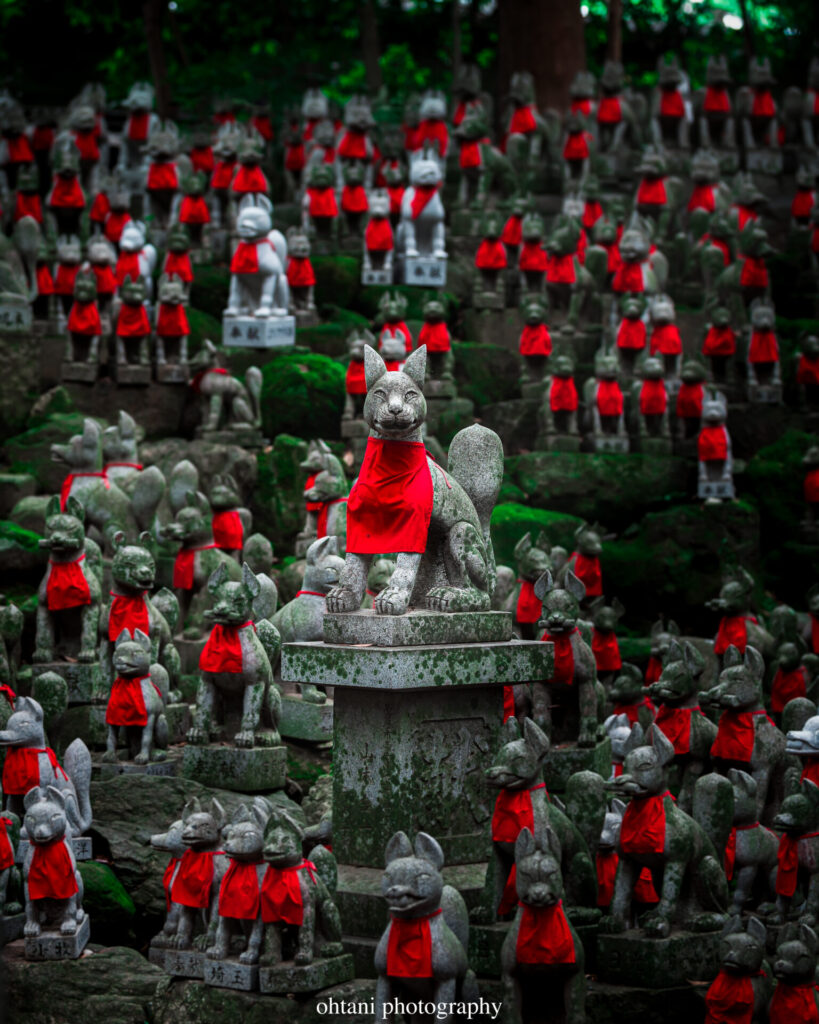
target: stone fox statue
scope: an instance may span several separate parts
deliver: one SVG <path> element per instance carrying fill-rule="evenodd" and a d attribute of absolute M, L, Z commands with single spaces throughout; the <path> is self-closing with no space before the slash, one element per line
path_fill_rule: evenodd
<path fill-rule="evenodd" d="M 388 586 L 375 598 L 376 614 L 402 615 L 412 606 L 444 611 L 488 611 L 495 584 L 496 570 L 488 524 L 503 474 L 503 449 L 497 434 L 476 424 L 458 433 L 449 448 L 448 473 L 425 454 L 421 431 L 427 410 L 423 390 L 427 347 L 423 346 L 409 355 L 402 371 L 388 371 L 382 357 L 368 346 L 364 350 L 367 393 L 362 416 L 371 428 L 360 474 L 348 500 L 347 553 L 339 584 L 327 594 L 328 612 L 352 612 L 359 608 L 365 592 L 369 564 L 375 555 L 397 553 L 397 563 Z"/>

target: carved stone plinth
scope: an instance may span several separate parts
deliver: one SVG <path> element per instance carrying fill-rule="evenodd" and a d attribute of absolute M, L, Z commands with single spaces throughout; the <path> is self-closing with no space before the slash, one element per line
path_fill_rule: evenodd
<path fill-rule="evenodd" d="M 544 776 L 549 792 L 561 792 L 565 790 L 569 777 L 576 772 L 588 770 L 596 772 L 604 778 L 608 778 L 611 772 L 611 741 L 607 737 L 597 742 L 594 747 L 581 747 L 573 743 L 556 745 L 551 748 L 544 767 Z"/>
<path fill-rule="evenodd" d="M 169 384 L 188 384 L 190 377 L 190 370 L 188 364 L 178 364 L 167 363 L 156 365 L 156 379 L 158 383 Z"/>
<path fill-rule="evenodd" d="M 204 980 L 206 984 L 222 988 L 227 988 L 242 991 L 257 991 L 259 986 L 259 966 L 244 964 L 235 958 L 216 960 L 206 958 L 204 965 Z"/>
<path fill-rule="evenodd" d="M 117 384 L 122 385 L 146 386 L 151 383 L 151 365 L 129 364 L 116 363 L 115 366 L 115 377 Z"/>
<path fill-rule="evenodd" d="M 122 762 L 115 764 L 102 762 L 92 767 L 98 771 L 100 780 L 113 778 L 119 775 L 142 775 L 168 777 L 174 777 L 177 773 L 178 759 L 154 762 L 146 765 L 139 765 L 132 762 Z"/>
<path fill-rule="evenodd" d="M 765 148 L 746 151 L 746 169 L 750 172 L 758 174 L 776 176 L 781 175 L 783 171 L 783 155 L 780 149 Z"/>
<path fill-rule="evenodd" d="M 352 980 L 354 976 L 353 958 L 348 954 L 330 958 L 317 958 L 310 965 L 300 966 L 291 961 L 285 961 L 276 966 L 261 967 L 259 971 L 259 987 L 261 992 L 269 994 L 281 994 L 314 992 Z"/>
<path fill-rule="evenodd" d="M 283 738 L 316 743 L 331 743 L 333 735 L 333 701 L 329 700 L 323 704 L 316 704 L 304 701 L 298 694 L 283 694 L 281 715 L 279 721 L 279 732 Z"/>
<path fill-rule="evenodd" d="M 31 307 L 23 296 L 18 297 L 7 293 L 0 301 L 0 333 L 18 334 L 31 332 L 33 315 Z"/>
<path fill-rule="evenodd" d="M 735 497 L 735 489 L 732 481 L 699 481 L 697 494 L 698 498 L 703 500 L 713 498 L 727 500 L 733 500 Z"/>
<path fill-rule="evenodd" d="M 99 662 L 84 663 L 76 662 L 58 661 L 47 663 L 37 663 L 32 666 L 32 675 L 34 679 L 48 672 L 53 672 L 61 676 L 68 685 L 68 705 L 99 703 L 108 703 L 109 687 L 105 679 L 103 670 Z"/>
<path fill-rule="evenodd" d="M 695 981 L 711 981 L 718 972 L 720 964 L 720 931 L 700 933 L 684 931 L 674 932 L 666 939 L 646 937 L 642 932 L 635 929 L 616 935 L 598 934 L 598 974 L 601 980 L 612 984 L 631 985 L 656 989 L 667 988 Z"/>
<path fill-rule="evenodd" d="M 287 752 L 285 746 L 242 748 L 231 746 L 196 746 L 188 743 L 183 752 L 181 775 L 205 785 L 246 793 L 265 792 L 282 789 L 285 785 Z"/>
<path fill-rule="evenodd" d="M 378 269 L 366 269 L 362 268 L 361 277 L 361 281 L 362 285 L 376 285 L 380 286 L 391 285 L 393 282 L 393 274 L 392 270 Z"/>
<path fill-rule="evenodd" d="M 402 616 L 378 615 L 371 610 L 362 610 L 350 613 L 326 613 L 324 619 L 324 632 L 325 644 L 353 645 L 358 644 L 371 644 L 377 647 L 417 647 L 423 645 L 446 644 L 495 643 L 509 641 L 513 636 L 513 625 L 511 613 L 502 611 L 445 613 L 433 611 L 414 610 Z"/>
<path fill-rule="evenodd" d="M 502 292 L 492 291 L 477 291 L 473 293 L 473 307 L 477 310 L 493 310 L 502 311 L 505 307 L 505 296 Z"/>
<path fill-rule="evenodd" d="M 82 953 L 89 940 L 90 934 L 90 918 L 85 914 L 75 933 L 70 935 L 65 935 L 57 931 L 43 931 L 38 937 L 26 937 L 24 946 L 26 959 L 35 961 L 77 959 Z"/>
<path fill-rule="evenodd" d="M 78 362 L 65 360 L 62 364 L 61 371 L 61 380 L 66 381 L 88 383 L 92 383 L 97 380 L 99 373 L 99 364 L 96 362 L 91 363 L 85 362 Z"/>
<path fill-rule="evenodd" d="M 4 915 L 0 914 L 0 947 L 6 946 L 5 945 L 22 937 L 25 923 L 25 913 L 10 915 Z"/>
<path fill-rule="evenodd" d="M 191 950 L 185 950 L 165 949 L 163 966 L 167 973 L 175 976 L 204 979 L 204 975 L 206 959 L 204 953 Z"/>
<path fill-rule="evenodd" d="M 184 741 L 191 724 L 191 717 L 190 704 L 184 703 L 169 704 L 165 705 L 165 714 L 168 725 L 169 741 L 172 744 Z"/>
<path fill-rule="evenodd" d="M 420 256 L 416 257 L 404 257 L 400 265 L 401 283 L 412 286 L 440 288 L 445 287 L 447 276 L 447 261 L 445 257 L 441 259 L 429 256 Z"/>
<path fill-rule="evenodd" d="M 763 404 L 781 404 L 782 400 L 782 388 L 781 384 L 749 384 L 747 390 L 748 401 L 752 403 Z"/>
<path fill-rule="evenodd" d="M 289 315 L 281 317 L 259 318 L 251 316 L 231 316 L 223 315 L 223 344 L 227 347 L 238 347 L 267 349 L 295 345 L 296 318 Z"/>
<path fill-rule="evenodd" d="M 165 967 L 165 955 L 167 951 L 164 947 L 157 947 L 152 944 L 149 946 L 148 955 L 149 962 L 164 969 Z"/>
<path fill-rule="evenodd" d="M 629 439 L 627 435 L 615 435 L 597 434 L 592 436 L 592 441 L 595 451 L 599 453 L 628 453 L 629 449 Z"/>

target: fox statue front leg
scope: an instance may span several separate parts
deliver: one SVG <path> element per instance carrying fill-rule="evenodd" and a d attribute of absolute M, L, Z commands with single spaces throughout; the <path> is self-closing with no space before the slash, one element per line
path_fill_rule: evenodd
<path fill-rule="evenodd" d="M 360 606 L 366 589 L 367 575 L 371 557 L 359 555 L 347 552 L 344 567 L 341 572 L 338 585 L 333 588 L 328 592 L 326 600 L 327 611 L 335 613 L 356 611 Z"/>
<path fill-rule="evenodd" d="M 397 557 L 397 565 L 387 586 L 375 599 L 374 606 L 377 614 L 396 615 L 405 614 L 408 608 L 418 569 L 422 556 L 418 553 L 400 553 Z"/>

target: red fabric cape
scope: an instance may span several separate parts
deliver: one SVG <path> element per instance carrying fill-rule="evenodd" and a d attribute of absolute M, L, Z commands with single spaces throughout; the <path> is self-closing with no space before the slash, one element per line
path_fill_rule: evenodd
<path fill-rule="evenodd" d="M 503 722 L 505 722 L 510 718 L 515 717 L 514 686 L 504 686 L 503 691 Z"/>
<path fill-rule="evenodd" d="M 202 672 L 241 674 L 243 670 L 243 658 L 240 632 L 248 627 L 256 628 L 249 620 L 238 626 L 226 625 L 218 623 L 213 626 L 206 644 L 201 653 L 199 661 L 199 667 Z"/>
<path fill-rule="evenodd" d="M 533 582 L 525 579 L 519 579 L 520 590 L 516 607 L 515 620 L 520 623 L 534 624 L 540 619 L 542 608 L 542 601 L 535 595 Z"/>
<path fill-rule="evenodd" d="M 341 200 L 341 207 L 343 211 L 350 213 L 363 213 L 367 211 L 369 207 L 366 192 L 363 185 L 348 185 L 343 186 Z"/>
<path fill-rule="evenodd" d="M 756 617 L 738 615 L 726 616 L 721 619 L 714 645 L 714 654 L 723 655 L 731 645 L 735 646 L 743 654 L 747 644 L 747 621 L 757 623 Z"/>
<path fill-rule="evenodd" d="M 185 906 L 200 909 L 208 908 L 210 904 L 211 888 L 214 875 L 213 857 L 222 851 L 202 851 L 187 848 L 181 859 L 176 877 L 173 882 L 171 893 L 172 902 Z"/>
<path fill-rule="evenodd" d="M 44 296 L 54 294 L 55 289 L 53 279 L 50 270 L 46 262 L 39 262 L 36 267 L 36 276 L 37 292 L 39 296 Z"/>
<path fill-rule="evenodd" d="M 54 128 L 48 125 L 39 125 L 34 128 L 31 141 L 31 147 L 34 152 L 43 152 L 51 149 L 55 139 L 56 133 Z"/>
<path fill-rule="evenodd" d="M 40 785 L 39 755 L 46 754 L 56 780 L 58 771 L 66 781 L 68 776 L 58 762 L 55 753 L 51 748 L 9 747 L 6 752 L 2 776 L 2 790 L 7 796 L 12 795 L 24 796 L 33 788 Z"/>
<path fill-rule="evenodd" d="M 269 187 L 267 179 L 261 168 L 257 165 L 249 166 L 240 163 L 232 183 L 232 191 L 240 194 L 253 193 L 266 193 Z"/>
<path fill-rule="evenodd" d="M 108 630 L 107 634 L 109 641 L 114 642 L 123 630 L 127 629 L 133 634 L 137 628 L 148 636 L 150 632 L 150 618 L 144 591 L 134 595 L 122 595 L 111 592 L 112 600 L 110 608 Z"/>
<path fill-rule="evenodd" d="M 730 247 L 726 241 L 722 239 L 713 237 L 706 232 L 701 238 L 698 244 L 703 245 L 709 245 L 717 248 L 723 253 L 723 265 L 728 266 L 731 262 L 731 252 Z"/>
<path fill-rule="evenodd" d="M 610 906 L 613 895 L 617 869 L 619 861 L 619 857 L 616 851 L 612 850 L 598 850 L 596 857 L 596 871 L 598 886 L 597 905 L 604 909 Z"/>
<path fill-rule="evenodd" d="M 121 251 L 119 255 L 116 266 L 116 276 L 118 284 L 122 285 L 128 276 L 135 281 L 141 276 L 138 253 Z"/>
<path fill-rule="evenodd" d="M 188 320 L 184 306 L 179 304 L 160 303 L 158 311 L 156 326 L 156 333 L 162 337 L 180 337 L 189 335 L 190 331 Z"/>
<path fill-rule="evenodd" d="M 581 130 L 574 132 L 569 132 L 566 139 L 563 150 L 563 158 L 568 161 L 578 161 L 586 159 L 589 155 L 589 149 L 586 132 Z"/>
<path fill-rule="evenodd" d="M 524 241 L 520 250 L 518 262 L 519 269 L 524 271 L 543 272 L 547 270 L 549 260 L 547 254 L 539 241 L 534 242 Z"/>
<path fill-rule="evenodd" d="M 385 440 L 369 437 L 359 476 L 349 496 L 347 520 L 347 551 L 358 554 L 373 554 L 397 552 L 425 552 L 432 509 L 433 491 L 432 480 L 423 443 Z"/>
<path fill-rule="evenodd" d="M 258 245 L 272 245 L 268 239 L 263 240 L 250 242 L 239 241 L 232 257 L 230 268 L 232 274 L 252 274 L 257 273 L 259 269 Z"/>
<path fill-rule="evenodd" d="M 126 127 L 126 134 L 129 139 L 133 141 L 147 141 L 149 122 L 149 112 L 139 112 L 130 114 L 127 120 Z"/>
<path fill-rule="evenodd" d="M 226 550 L 242 550 L 244 540 L 244 529 L 238 512 L 234 509 L 227 509 L 215 512 L 212 518 L 212 530 L 215 544 L 219 548 Z"/>
<path fill-rule="evenodd" d="M 666 814 L 664 804 L 665 797 L 671 795 L 667 793 L 632 798 L 623 816 L 620 835 L 619 848 L 622 853 L 635 854 L 662 853 L 664 849 Z"/>
<path fill-rule="evenodd" d="M 708 86 L 706 90 L 703 108 L 705 112 L 712 113 L 730 113 L 731 109 L 731 101 L 726 88 L 722 87 Z"/>
<path fill-rule="evenodd" d="M 617 336 L 616 343 L 619 348 L 634 350 L 640 350 L 644 348 L 646 344 L 647 329 L 645 323 L 640 319 L 633 320 L 628 318 L 623 318 L 619 326 Z"/>
<path fill-rule="evenodd" d="M 615 704 L 612 711 L 613 715 L 626 714 L 631 724 L 636 724 L 639 720 L 639 712 L 641 708 L 646 707 L 654 716 L 655 710 L 652 702 L 648 697 L 644 697 L 636 703 L 626 704 Z"/>
<path fill-rule="evenodd" d="M 141 684 L 143 679 L 150 679 L 150 675 L 137 678 L 128 678 L 118 677 L 113 681 L 106 712 L 106 723 L 115 727 L 125 726 L 142 727 L 147 724 L 148 718 Z"/>
<path fill-rule="evenodd" d="M 583 228 L 590 232 L 598 219 L 603 216 L 603 208 L 601 203 L 597 200 L 586 200 L 581 221 Z"/>
<path fill-rule="evenodd" d="M 550 682 L 565 685 L 572 685 L 574 680 L 574 655 L 572 647 L 572 637 L 580 631 L 575 626 L 569 633 L 551 634 L 545 630 L 540 640 L 554 643 L 554 667 Z"/>
<path fill-rule="evenodd" d="M 751 114 L 752 117 L 768 118 L 776 116 L 776 108 L 770 91 L 766 88 L 759 90 L 754 90 L 754 95 Z"/>
<path fill-rule="evenodd" d="M 576 551 L 570 555 L 568 564 L 574 573 L 586 586 L 586 597 L 593 597 L 602 595 L 602 576 L 599 556 L 588 556 Z"/>
<path fill-rule="evenodd" d="M 599 99 L 597 113 L 597 119 L 598 123 L 609 124 L 617 124 L 622 120 L 621 104 L 619 96 L 603 96 Z"/>
<path fill-rule="evenodd" d="M 133 305 L 124 302 L 119 311 L 116 328 L 116 334 L 120 337 L 142 337 L 151 333 L 147 312 L 143 304 Z"/>
<path fill-rule="evenodd" d="M 116 244 L 120 240 L 124 227 L 132 219 L 129 211 L 112 211 L 106 218 L 103 230 L 105 237 L 110 241 Z"/>
<path fill-rule="evenodd" d="M 506 221 L 501 237 L 501 241 L 508 246 L 516 246 L 521 244 L 522 238 L 522 216 L 513 214 Z"/>
<path fill-rule="evenodd" d="M 662 89 L 661 93 L 659 113 L 661 117 L 676 118 L 681 118 L 685 116 L 685 108 L 682 96 L 678 89 Z"/>
<path fill-rule="evenodd" d="M 33 900 L 45 898 L 68 899 L 76 894 L 78 890 L 72 858 L 64 836 L 44 844 L 31 843 L 33 850 L 33 855 L 28 868 L 27 880 L 29 898 Z"/>
<path fill-rule="evenodd" d="M 76 131 L 74 134 L 74 143 L 79 151 L 81 160 L 86 161 L 97 162 L 100 157 L 100 153 L 95 129 Z"/>
<path fill-rule="evenodd" d="M 773 682 L 771 696 L 771 710 L 775 713 L 781 712 L 790 700 L 806 697 L 806 673 L 804 667 L 800 666 L 793 670 L 787 672 L 781 668 L 778 669 Z"/>
<path fill-rule="evenodd" d="M 16 134 L 6 136 L 6 141 L 8 149 L 9 159 L 9 164 L 31 163 L 34 159 L 33 153 L 29 143 L 28 137 L 21 132 Z"/>
<path fill-rule="evenodd" d="M 0 871 L 4 871 L 15 863 L 15 852 L 11 844 L 7 829 L 11 822 L 9 818 L 0 817 Z"/>
<path fill-rule="evenodd" d="M 554 284 L 561 283 L 573 283 L 576 281 L 575 258 L 576 253 L 568 254 L 556 254 L 551 256 L 548 261 L 547 272 L 547 281 Z"/>
<path fill-rule="evenodd" d="M 270 117 L 266 115 L 254 115 L 251 119 L 251 123 L 266 142 L 272 141 L 274 137 L 274 133 Z"/>
<path fill-rule="evenodd" d="M 196 552 L 217 547 L 215 543 L 201 546 L 181 549 L 176 555 L 173 574 L 173 588 L 190 590 L 193 586 L 194 580 L 194 563 Z"/>
<path fill-rule="evenodd" d="M 175 164 L 168 162 L 162 162 L 158 163 L 152 163 L 149 167 L 146 187 L 148 191 L 175 190 L 178 188 L 178 178 Z"/>
<path fill-rule="evenodd" d="M 616 380 L 599 380 L 596 385 L 595 394 L 597 407 L 601 416 L 620 416 L 623 412 L 623 396 L 619 384 Z"/>
<path fill-rule="evenodd" d="M 667 201 L 667 196 L 664 179 L 662 178 L 643 178 L 638 187 L 636 200 L 638 204 L 643 205 L 664 206 Z"/>
<path fill-rule="evenodd" d="M 527 105 L 522 107 L 517 107 L 513 112 L 508 125 L 507 134 L 527 134 L 536 130 L 536 120 L 532 109 L 532 105 Z"/>
<path fill-rule="evenodd" d="M 96 301 L 83 302 L 75 300 L 70 311 L 67 323 L 67 332 L 84 335 L 95 336 L 102 334 L 102 327 Z"/>
<path fill-rule="evenodd" d="M 620 669 L 622 664 L 617 637 L 614 630 L 602 631 L 594 627 L 592 637 L 592 649 L 598 671 L 615 671 Z"/>
<path fill-rule="evenodd" d="M 644 677 L 644 685 L 647 686 L 659 680 L 662 672 L 662 663 L 660 659 L 651 654 L 648 661 Z"/>
<path fill-rule="evenodd" d="M 819 786 L 819 757 L 807 757 L 802 760 L 803 766 L 800 778 L 800 782 L 807 778 Z"/>
<path fill-rule="evenodd" d="M 501 789 L 496 799 L 492 820 L 492 840 L 498 842 L 515 842 L 523 828 L 534 829 L 534 816 L 531 792 L 538 789 L 545 789 L 545 783 L 541 783 L 522 790 L 513 790 Z"/>
<path fill-rule="evenodd" d="M 73 176 L 67 178 L 57 174 L 47 203 L 51 208 L 62 209 L 82 209 L 85 205 L 85 197 L 77 177 Z"/>
<path fill-rule="evenodd" d="M 333 218 L 338 216 L 338 208 L 335 195 L 333 188 L 329 186 L 325 188 L 307 188 L 306 192 L 309 198 L 309 213 L 311 217 L 317 218 L 322 217 Z"/>
<path fill-rule="evenodd" d="M 285 169 L 292 171 L 301 171 L 305 165 L 305 152 L 304 145 L 300 142 L 288 144 L 285 148 Z"/>
<path fill-rule="evenodd" d="M 769 281 L 769 277 L 766 265 L 764 259 L 747 256 L 743 260 L 740 279 L 741 286 L 746 287 L 750 287 L 767 288 Z"/>
<path fill-rule="evenodd" d="M 213 190 L 225 190 L 230 187 L 236 165 L 236 160 L 224 161 L 219 160 L 216 164 L 212 173 L 210 185 Z"/>
<path fill-rule="evenodd" d="M 552 351 L 552 342 L 547 327 L 543 324 L 532 325 L 526 324 L 523 328 L 519 341 L 519 353 L 523 356 L 549 356 Z"/>
<path fill-rule="evenodd" d="M 348 365 L 345 380 L 345 389 L 347 394 L 356 395 L 366 395 L 367 391 L 364 366 L 364 362 L 360 360 L 353 360 Z"/>
<path fill-rule="evenodd" d="M 418 340 L 418 346 L 426 345 L 428 353 L 443 353 L 451 350 L 451 337 L 446 323 L 442 321 L 435 323 L 425 322 L 420 330 Z"/>
<path fill-rule="evenodd" d="M 400 185 L 399 186 L 389 187 L 387 189 L 390 200 L 390 213 L 393 215 L 399 215 L 401 210 L 401 204 L 405 190 L 404 186 Z"/>
<path fill-rule="evenodd" d="M 702 209 L 710 213 L 715 211 L 716 205 L 714 191 L 714 186 L 710 184 L 695 184 L 693 191 L 686 208 L 690 211 Z"/>
<path fill-rule="evenodd" d="M 653 329 L 650 341 L 650 354 L 653 355 L 659 352 L 664 355 L 679 355 L 682 351 L 682 343 L 679 331 L 675 324 L 658 324 Z"/>
<path fill-rule="evenodd" d="M 116 278 L 112 269 L 108 264 L 91 264 L 91 268 L 95 276 L 98 296 L 112 296 L 116 290 L 117 286 Z"/>
<path fill-rule="evenodd" d="M 407 919 L 391 916 L 387 955 L 387 975 L 391 977 L 432 978 L 432 949 L 430 919 L 441 914 L 441 908 L 424 917 Z"/>
<path fill-rule="evenodd" d="M 640 293 L 644 291 L 643 272 L 643 262 L 633 262 L 623 261 L 615 273 L 612 283 L 612 289 L 619 293 Z"/>
<path fill-rule="evenodd" d="M 261 908 L 262 920 L 266 923 L 278 922 L 301 926 L 303 919 L 303 900 L 299 872 L 306 868 L 311 879 L 315 882 L 315 864 L 304 859 L 300 864 L 284 868 L 277 868 L 269 863 L 263 879 L 261 890 Z"/>
<path fill-rule="evenodd" d="M 19 220 L 24 216 L 32 216 L 38 223 L 42 224 L 43 220 L 41 200 L 39 194 L 29 194 L 17 191 L 15 201 L 15 207 L 13 217 L 14 222 Z"/>
<path fill-rule="evenodd" d="M 347 129 L 342 137 L 338 146 L 338 155 L 343 158 L 352 159 L 367 159 L 367 150 L 366 143 L 367 139 L 366 132 L 360 131 L 353 129 Z"/>
<path fill-rule="evenodd" d="M 54 611 L 63 610 L 91 604 L 91 598 L 89 584 L 80 564 L 85 558 L 84 554 L 74 561 L 65 563 L 49 562 L 50 569 L 46 586 L 47 605 L 49 610 Z"/>
<path fill-rule="evenodd" d="M 105 218 L 110 212 L 111 209 L 109 200 L 107 196 L 104 192 L 98 192 L 94 199 L 89 214 L 89 219 L 94 223 L 104 224 Z"/>
<path fill-rule="evenodd" d="M 368 251 L 391 251 L 394 247 L 392 226 L 386 217 L 373 217 L 369 221 L 365 230 L 365 245 Z"/>
<path fill-rule="evenodd" d="M 173 252 L 169 251 L 166 256 L 163 269 L 165 274 L 178 276 L 185 283 L 191 283 L 193 280 L 193 273 L 189 252 Z"/>
<path fill-rule="evenodd" d="M 810 983 L 799 985 L 786 985 L 780 981 L 776 987 L 769 1008 L 769 1024 L 817 1024 L 819 1020 L 819 1012 L 816 1005 L 816 986 Z"/>
<path fill-rule="evenodd" d="M 504 269 L 507 265 L 507 257 L 505 248 L 503 244 L 500 240 L 496 240 L 484 239 L 480 244 L 475 256 L 475 266 L 480 269 L 495 270 Z"/>
<path fill-rule="evenodd" d="M 752 331 L 748 354 L 749 361 L 753 363 L 774 363 L 779 361 L 779 352 L 777 338 L 774 331 Z"/>
<path fill-rule="evenodd" d="M 680 387 L 677 397 L 675 410 L 678 418 L 694 418 L 699 419 L 701 416 L 704 397 L 704 388 L 701 383 L 691 384 L 683 382 Z"/>
<path fill-rule="evenodd" d="M 791 215 L 795 218 L 802 218 L 806 219 L 810 217 L 811 210 L 815 203 L 816 199 L 814 191 L 807 189 L 798 189 L 793 199 L 791 206 Z"/>
<path fill-rule="evenodd" d="M 203 195 L 189 195 L 184 196 L 180 204 L 179 213 L 179 222 L 185 224 L 205 224 L 210 223 L 211 218 L 207 203 Z"/>
<path fill-rule="evenodd" d="M 723 426 L 707 426 L 702 429 L 698 437 L 698 461 L 723 461 L 727 458 L 728 442 L 727 429 Z"/>
<path fill-rule="evenodd" d="M 681 708 L 668 705 L 661 705 L 656 715 L 654 723 L 672 744 L 677 755 L 687 754 L 690 750 L 691 732 L 691 717 L 693 712 L 701 713 L 700 708 Z"/>
<path fill-rule="evenodd" d="M 728 709 L 722 712 L 719 722 L 717 736 L 711 748 L 711 757 L 750 763 L 753 752 L 755 736 L 754 717 L 765 714 L 764 710 L 751 712 Z"/>
<path fill-rule="evenodd" d="M 255 921 L 259 915 L 261 899 L 257 868 L 261 861 L 250 862 L 231 859 L 229 866 L 221 882 L 218 903 L 219 916 L 242 920 Z"/>
<path fill-rule="evenodd" d="M 592 102 L 590 98 L 575 98 L 571 100 L 570 107 L 570 111 L 573 113 L 581 113 L 586 117 L 590 115 L 592 107 Z"/>
<path fill-rule="evenodd" d="M 710 986 L 705 996 L 706 1010 L 705 1024 L 752 1024 L 754 1001 L 754 991 L 750 976 L 736 974 L 721 970 Z"/>
<path fill-rule="evenodd" d="M 572 964 L 576 962 L 576 956 L 572 934 L 560 901 L 556 905 L 545 907 L 533 907 L 523 904 L 516 944 L 516 958 L 518 963 L 539 964 Z"/>
<path fill-rule="evenodd" d="M 796 379 L 798 383 L 819 386 L 819 358 L 809 359 L 804 353 L 801 354 L 797 368 Z"/>
<path fill-rule="evenodd" d="M 667 404 L 667 394 L 664 380 L 647 379 L 642 382 L 639 395 L 639 406 L 641 415 L 660 415 L 666 412 Z"/>
<path fill-rule="evenodd" d="M 467 169 L 481 166 L 482 162 L 481 145 L 482 140 L 467 140 L 460 143 L 459 152 L 459 166 L 463 169 Z"/>
<path fill-rule="evenodd" d="M 411 213 L 411 217 L 414 221 L 418 218 L 426 206 L 439 190 L 437 185 L 432 186 L 422 185 L 420 186 L 413 186 L 413 194 L 410 201 Z"/>
<path fill-rule="evenodd" d="M 578 407 L 578 395 L 573 377 L 565 377 L 553 375 L 549 391 L 549 400 L 551 412 L 569 412 L 576 411 Z"/>
<path fill-rule="evenodd" d="M 447 152 L 449 137 L 448 129 L 446 123 L 442 120 L 435 120 L 425 119 L 420 122 L 418 129 L 418 137 L 421 144 L 428 141 L 433 142 L 437 141 L 439 144 L 439 153 L 441 157 L 445 157 Z"/>
<path fill-rule="evenodd" d="M 730 326 L 720 327 L 711 325 L 704 339 L 702 353 L 707 356 L 730 356 L 736 353 L 736 335 Z"/>
<path fill-rule="evenodd" d="M 810 503 L 815 503 L 819 502 L 819 468 L 814 468 L 806 474 L 803 484 L 803 491 L 805 500 Z"/>

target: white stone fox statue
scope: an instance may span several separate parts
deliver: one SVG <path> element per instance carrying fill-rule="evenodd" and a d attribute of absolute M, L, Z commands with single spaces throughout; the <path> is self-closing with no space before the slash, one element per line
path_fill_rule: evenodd
<path fill-rule="evenodd" d="M 492 431 L 475 424 L 455 435 L 449 450 L 448 473 L 427 456 L 421 439 L 426 410 L 423 388 L 426 357 L 425 345 L 409 355 L 401 371 L 388 371 L 382 357 L 369 346 L 364 349 L 367 393 L 362 416 L 371 428 L 361 472 L 348 500 L 347 555 L 339 583 L 327 596 L 328 612 L 351 612 L 357 610 L 365 593 L 368 569 L 373 556 L 397 552 L 397 563 L 388 586 L 374 599 L 377 614 L 403 615 L 411 605 L 443 611 L 489 610 L 497 573 L 489 530 L 489 521 L 503 475 L 503 452 L 500 438 Z"/>

